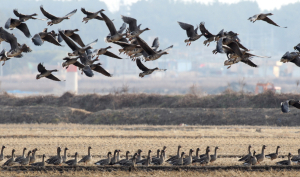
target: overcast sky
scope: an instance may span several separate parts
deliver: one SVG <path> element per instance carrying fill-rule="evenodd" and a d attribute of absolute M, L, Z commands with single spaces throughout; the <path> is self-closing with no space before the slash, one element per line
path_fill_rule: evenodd
<path fill-rule="evenodd" d="M 195 2 L 204 4 L 209 5 L 211 5 L 215 2 L 227 3 L 228 4 L 237 3 L 243 1 L 253 1 L 257 2 L 258 5 L 262 12 L 263 11 L 270 11 L 276 9 L 280 9 L 282 6 L 294 3 L 299 2 L 300 0 L 217 0 L 219 1 L 213 0 L 173 0 L 174 2 L 179 1 L 183 1 L 188 3 Z M 141 0 L 99 0 L 106 3 L 108 7 L 108 8 L 111 12 L 115 12 L 119 10 L 121 4 L 130 6 L 131 5 Z"/>

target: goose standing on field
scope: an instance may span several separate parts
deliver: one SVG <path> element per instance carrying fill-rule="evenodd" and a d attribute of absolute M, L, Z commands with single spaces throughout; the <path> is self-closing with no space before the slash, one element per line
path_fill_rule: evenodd
<path fill-rule="evenodd" d="M 190 38 L 183 41 L 188 44 L 185 46 L 190 46 L 192 41 L 195 41 L 199 39 L 203 34 L 198 35 L 197 30 L 198 32 L 198 26 L 195 30 L 194 27 L 195 26 L 186 23 L 180 22 L 178 22 L 178 23 L 182 29 L 186 30 L 187 36 Z"/>
<path fill-rule="evenodd" d="M 92 149 L 89 145 L 88 150 L 88 155 L 83 157 L 78 163 L 82 162 L 86 165 L 88 163 L 92 161 L 92 155 L 91 157 L 90 149 Z"/>
<path fill-rule="evenodd" d="M 133 168 L 136 164 L 137 158 L 136 160 L 137 153 L 136 152 L 132 158 L 130 158 L 132 159 L 122 164 L 122 166 L 133 166 Z"/>
<path fill-rule="evenodd" d="M 55 160 L 60 158 L 61 149 L 59 146 L 57 149 L 57 155 L 50 158 L 46 160 L 46 163 L 50 164 L 54 164 L 53 163 Z"/>
<path fill-rule="evenodd" d="M 300 149 L 298 149 L 298 155 L 292 157 L 291 161 L 294 163 L 300 163 Z"/>
<path fill-rule="evenodd" d="M 44 42 L 45 41 L 46 41 L 53 44 L 59 46 L 63 46 L 53 37 L 52 32 L 47 32 L 47 28 L 45 28 L 42 32 L 38 33 L 33 36 L 32 41 L 36 46 L 41 46 Z"/>
<path fill-rule="evenodd" d="M 284 102 L 281 102 L 281 109 L 283 113 L 287 113 L 290 112 L 289 107 L 290 105 L 295 107 L 296 108 L 300 109 L 300 102 L 299 100 L 295 101 L 297 100 L 291 100 L 293 99 L 289 100 L 288 100 Z"/>
<path fill-rule="evenodd" d="M 123 165 L 121 164 L 125 163 L 129 161 L 128 153 L 129 155 L 130 151 L 126 151 L 126 155 L 125 159 L 123 159 L 117 162 L 116 165 Z"/>
<path fill-rule="evenodd" d="M 183 165 L 190 165 L 192 163 L 193 159 L 192 153 L 194 152 L 193 149 L 190 149 L 189 154 L 189 156 L 183 159 Z"/>
<path fill-rule="evenodd" d="M 159 69 L 158 67 L 151 69 L 147 68 L 146 66 L 142 64 L 141 60 L 138 58 L 137 60 L 136 58 L 136 63 L 139 69 L 143 71 L 142 73 L 139 73 L 139 77 L 143 78 L 145 75 L 149 75 L 153 73 L 155 71 L 165 71 L 168 69 Z"/>
<path fill-rule="evenodd" d="M 196 150 L 196 154 L 197 155 L 193 156 L 193 160 L 199 159 L 200 158 L 199 155 L 200 148 L 197 148 Z"/>
<path fill-rule="evenodd" d="M 27 157 L 23 159 L 20 161 L 19 160 L 19 164 L 23 166 L 24 165 L 28 165 L 30 161 L 30 157 L 31 151 L 28 151 L 28 153 Z"/>
<path fill-rule="evenodd" d="M 291 165 L 291 161 L 292 163 L 291 159 L 292 155 L 290 152 L 288 155 L 288 160 L 285 160 L 281 161 L 275 163 L 278 165 Z"/>
<path fill-rule="evenodd" d="M 1 149 L 0 160 L 0 161 L 4 160 L 4 152 L 3 154 L 4 148 L 7 148 L 3 145 Z"/>
<path fill-rule="evenodd" d="M 279 27 L 282 27 L 280 26 L 273 21 L 269 18 L 266 16 L 270 16 L 274 14 L 270 13 L 267 13 L 263 14 L 265 13 L 259 13 L 261 14 L 257 14 L 252 17 L 251 17 L 247 20 L 251 20 L 249 21 L 254 23 L 256 20 L 262 20 L 268 23 Z M 282 28 L 286 28 L 288 27 L 284 27 Z"/>
<path fill-rule="evenodd" d="M 66 15 L 62 17 L 57 17 L 51 14 L 44 10 L 43 6 L 40 6 L 40 9 L 44 16 L 51 20 L 51 21 L 48 22 L 47 25 L 50 26 L 48 25 L 52 26 L 53 24 L 57 24 L 61 22 L 66 19 L 70 19 L 70 17 L 76 13 L 77 9 L 74 10 Z"/>
<path fill-rule="evenodd" d="M 267 146 L 263 145 L 262 148 L 261 154 L 256 155 L 257 161 L 257 163 L 259 163 L 263 161 L 265 157 L 264 150 L 265 150 Z"/>
<path fill-rule="evenodd" d="M 129 34 L 128 32 L 126 37 L 130 39 L 129 40 L 138 36 L 145 31 L 150 30 L 149 28 L 146 28 L 142 30 L 138 28 L 137 24 L 137 20 L 133 18 L 121 15 L 122 20 L 126 23 L 129 24 Z"/>
<path fill-rule="evenodd" d="M 36 154 L 37 148 L 36 148 L 32 150 L 32 156 L 30 156 L 30 159 L 29 164 L 34 163 L 36 159 Z"/>
<path fill-rule="evenodd" d="M 84 17 L 82 22 L 88 23 L 87 22 L 92 19 L 103 20 L 103 18 L 97 14 L 101 13 L 99 12 L 105 11 L 104 9 L 98 10 L 100 11 L 94 12 L 86 11 L 85 8 L 81 8 L 81 11 L 86 15 L 88 16 Z"/>
<path fill-rule="evenodd" d="M 56 72 L 58 71 L 57 69 L 51 70 L 46 70 L 46 69 L 40 62 L 37 67 L 37 68 L 40 73 L 40 75 L 39 73 L 36 77 L 36 79 L 41 79 L 39 78 L 45 77 L 52 80 L 57 81 L 62 81 L 60 80 L 53 75 L 52 76 L 52 72 Z"/>
<path fill-rule="evenodd" d="M 153 158 L 151 162 L 151 164 L 156 165 L 162 165 L 164 161 L 164 150 L 161 150 L 160 158 L 156 159 L 158 158 Z"/>
<path fill-rule="evenodd" d="M 184 163 L 184 154 L 186 153 L 182 152 L 180 157 L 177 159 L 173 161 L 169 162 L 170 164 L 175 165 L 183 165 Z"/>
<path fill-rule="evenodd" d="M 136 161 L 138 161 L 142 160 L 142 156 L 141 153 L 144 152 L 140 149 L 138 149 L 137 156 L 136 157 Z"/>
<path fill-rule="evenodd" d="M 200 159 L 206 156 L 208 154 L 206 153 L 209 148 L 210 150 L 210 146 L 207 146 L 205 152 L 205 154 L 203 154 L 199 155 Z"/>
<path fill-rule="evenodd" d="M 256 151 L 254 151 L 253 154 L 253 156 L 251 156 L 242 164 L 246 166 L 251 166 L 256 164 L 257 162 L 257 160 L 255 156 Z"/>
<path fill-rule="evenodd" d="M 17 19 L 10 18 L 6 21 L 5 26 L 5 28 L 8 29 L 14 30 L 12 29 L 17 28 L 22 32 L 23 32 L 26 37 L 29 38 L 31 37 L 31 35 L 27 25 L 25 24 L 27 23 L 21 23 L 23 22 Z"/>
<path fill-rule="evenodd" d="M 23 147 L 23 155 L 19 157 L 18 156 L 15 160 L 15 162 L 19 162 L 19 163 L 23 160 L 21 159 L 25 159 L 26 158 L 25 151 L 27 150 L 26 146 L 24 149 Z"/>
<path fill-rule="evenodd" d="M 173 156 L 170 158 L 166 160 L 166 162 L 173 161 L 179 158 L 180 158 L 180 151 L 181 145 L 178 146 L 177 155 Z"/>
<path fill-rule="evenodd" d="M 276 151 L 275 153 L 272 153 L 264 156 L 267 158 L 273 160 L 277 158 L 278 156 L 278 150 L 280 147 L 281 146 L 277 146 Z"/>
<path fill-rule="evenodd" d="M 107 157 L 106 159 L 102 159 L 95 163 L 93 164 L 98 165 L 109 165 L 111 162 L 111 152 L 108 152 Z"/>
<path fill-rule="evenodd" d="M 69 160 L 64 163 L 68 165 L 71 166 L 76 166 L 78 162 L 77 163 L 78 154 L 76 151 L 75 155 L 75 159 Z"/>
<path fill-rule="evenodd" d="M 213 155 L 209 155 L 211 156 L 210 162 L 212 162 L 216 161 L 217 157 L 217 150 L 220 148 L 216 147 L 215 148 L 215 153 Z"/>
<path fill-rule="evenodd" d="M 116 149 L 114 152 L 113 158 L 111 158 L 110 166 L 111 165 L 113 165 L 118 162 L 117 159 L 117 154 L 118 150 Z"/>
<path fill-rule="evenodd" d="M 138 166 L 139 165 L 146 165 L 148 162 L 148 158 L 149 156 L 151 160 L 151 152 L 153 151 L 149 150 L 148 152 L 148 156 L 144 159 L 140 160 L 136 162 Z"/>
<path fill-rule="evenodd" d="M 240 159 L 238 160 L 241 161 L 245 161 L 249 159 L 252 155 L 251 148 L 253 146 L 249 145 L 248 148 L 248 154 L 244 156 Z"/>
<path fill-rule="evenodd" d="M 117 31 L 113 23 L 104 13 L 100 12 L 100 13 L 108 28 L 110 32 L 110 35 L 109 35 L 104 39 L 108 42 L 113 42 L 121 40 L 121 41 L 125 40 L 123 38 L 124 35 L 125 37 L 126 33 L 122 34 L 123 33 L 119 33 L 119 31 Z M 126 38 L 125 41 L 127 41 Z"/>
<path fill-rule="evenodd" d="M 69 150 L 66 146 L 64 150 L 63 162 L 66 162 L 68 157 L 67 156 L 67 150 Z"/>
<path fill-rule="evenodd" d="M 208 164 L 210 161 L 211 160 L 211 156 L 209 155 L 210 149 L 211 148 L 207 148 L 206 151 L 206 155 L 203 157 L 199 159 L 193 161 L 193 163 L 196 162 L 196 163 L 200 163 L 201 165 Z"/>
<path fill-rule="evenodd" d="M 45 161 L 44 160 L 46 156 L 45 155 L 44 153 L 42 157 L 42 162 L 38 162 L 30 164 L 31 166 L 44 167 L 45 165 Z"/>
<path fill-rule="evenodd" d="M 20 163 L 16 162 L 15 161 L 15 156 L 14 155 L 15 149 L 13 149 L 12 152 L 12 157 L 5 162 L 2 166 L 10 166 L 15 165 Z"/>

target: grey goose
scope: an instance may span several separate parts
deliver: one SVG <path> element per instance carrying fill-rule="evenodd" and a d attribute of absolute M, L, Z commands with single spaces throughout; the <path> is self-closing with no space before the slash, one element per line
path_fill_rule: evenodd
<path fill-rule="evenodd" d="M 141 61 L 138 57 L 138 59 L 136 59 L 136 63 L 139 69 L 143 71 L 142 73 L 139 73 L 139 77 L 143 78 L 144 76 L 152 74 L 154 71 L 165 71 L 168 69 L 159 69 L 158 67 L 151 69 L 147 68 L 144 64 L 143 65 Z"/>
<path fill-rule="evenodd" d="M 286 100 L 288 101 L 281 102 L 281 109 L 283 113 L 287 113 L 290 112 L 289 107 L 290 106 L 292 106 L 296 108 L 300 109 L 300 102 L 299 100 L 295 100 L 291 99 L 292 100 Z"/>
<path fill-rule="evenodd" d="M 203 34 L 198 35 L 197 30 L 198 32 L 198 26 L 195 30 L 194 27 L 195 26 L 186 23 L 180 22 L 178 22 L 178 23 L 183 30 L 186 30 L 187 35 L 189 38 L 183 41 L 188 44 L 186 44 L 186 46 L 190 46 L 192 41 L 195 41 L 199 39 Z"/>
<path fill-rule="evenodd" d="M 280 26 L 273 21 L 267 16 L 270 16 L 274 14 L 270 13 L 259 13 L 261 14 L 257 14 L 249 18 L 248 20 L 250 20 L 250 22 L 254 22 L 253 23 L 258 20 L 262 20 L 270 24 L 274 25 L 278 27 L 282 27 Z M 284 27 L 282 28 L 286 28 L 288 27 Z"/>
<path fill-rule="evenodd" d="M 56 72 L 58 71 L 57 69 L 51 70 L 46 70 L 46 68 L 42 65 L 44 64 L 39 63 L 37 67 L 38 72 L 39 72 L 41 73 L 37 75 L 36 78 L 37 79 L 41 79 L 39 78 L 45 77 L 52 80 L 57 81 L 62 81 L 60 80 L 56 77 L 53 75 L 52 76 L 52 72 Z"/>
<path fill-rule="evenodd" d="M 40 6 L 40 9 L 44 16 L 48 18 L 50 20 L 47 24 L 49 27 L 49 25 L 52 26 L 53 24 L 57 24 L 61 22 L 66 19 L 70 19 L 70 17 L 76 13 L 77 9 L 76 9 L 62 17 L 57 17 L 51 14 L 45 10 L 44 10 L 43 6 Z"/>
<path fill-rule="evenodd" d="M 92 19 L 103 20 L 103 18 L 97 14 L 101 13 L 100 12 L 104 11 L 106 10 L 102 9 L 96 12 L 91 12 L 84 9 L 86 8 L 81 8 L 81 11 L 87 16 L 85 17 L 84 17 L 82 22 L 88 23 L 88 21 Z"/>

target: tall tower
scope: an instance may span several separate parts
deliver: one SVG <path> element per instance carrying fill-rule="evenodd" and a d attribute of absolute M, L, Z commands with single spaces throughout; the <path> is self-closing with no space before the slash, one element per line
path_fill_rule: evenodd
<path fill-rule="evenodd" d="M 66 80 L 65 91 L 71 92 L 77 94 L 78 90 L 78 78 L 77 67 L 73 65 L 69 65 L 68 69 L 67 70 Z"/>

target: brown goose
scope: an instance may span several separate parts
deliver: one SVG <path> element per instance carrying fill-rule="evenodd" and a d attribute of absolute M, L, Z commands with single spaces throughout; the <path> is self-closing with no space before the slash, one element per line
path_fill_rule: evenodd
<path fill-rule="evenodd" d="M 208 44 L 206 45 L 209 46 L 210 42 L 214 41 L 216 36 L 216 35 L 211 34 L 205 27 L 205 23 L 203 22 L 201 22 L 200 25 L 200 30 L 202 34 L 207 40 L 204 41 L 204 45 Z"/>
<path fill-rule="evenodd" d="M 187 36 L 190 38 L 183 41 L 188 44 L 186 46 L 190 45 L 188 46 L 190 46 L 192 41 L 195 41 L 199 39 L 203 34 L 198 35 L 197 33 L 198 27 L 195 29 L 194 30 L 194 26 L 186 23 L 180 22 L 178 22 L 178 23 L 182 29 L 186 30 Z"/>
<path fill-rule="evenodd" d="M 300 109 L 300 101 L 298 100 L 294 100 L 290 99 L 292 100 L 288 100 L 284 102 L 281 102 L 281 109 L 283 113 L 287 113 L 290 112 L 289 107 L 290 105 L 296 108 Z"/>
<path fill-rule="evenodd" d="M 104 9 L 98 10 L 100 11 L 94 12 L 86 11 L 85 8 L 81 8 L 81 11 L 86 15 L 88 16 L 84 17 L 82 22 L 83 22 L 87 23 L 89 20 L 94 19 L 103 20 L 103 18 L 97 14 L 101 13 L 99 12 L 105 11 Z"/>
<path fill-rule="evenodd" d="M 157 155 L 152 157 L 153 158 L 159 158 L 160 156 L 160 149 L 157 149 Z"/>
<path fill-rule="evenodd" d="M 117 42 L 113 42 L 113 43 L 118 45 L 122 47 L 122 49 L 119 49 L 120 54 L 124 52 L 126 54 L 129 52 L 134 50 L 135 49 L 141 49 L 140 52 L 142 49 L 139 45 L 135 44 L 128 43 L 124 42 L 116 41 Z"/>
<path fill-rule="evenodd" d="M 107 165 L 111 164 L 111 152 L 108 152 L 107 157 L 106 159 L 102 159 L 95 163 L 93 164 L 98 165 Z"/>
<path fill-rule="evenodd" d="M 261 14 L 257 14 L 252 17 L 251 17 L 247 20 L 251 20 L 249 21 L 254 23 L 256 20 L 262 20 L 270 24 L 280 27 L 280 26 L 273 21 L 269 18 L 266 16 L 270 16 L 274 14 L 270 13 L 267 13 L 263 14 L 265 13 L 259 13 Z M 284 27 L 282 28 L 286 28 L 288 27 Z"/>
<path fill-rule="evenodd" d="M 164 161 L 164 150 L 161 150 L 160 158 L 156 159 L 158 158 L 153 158 L 151 162 L 152 165 L 162 165 Z"/>
<path fill-rule="evenodd" d="M 146 165 L 148 162 L 148 158 L 152 159 L 151 158 L 151 152 L 153 151 L 149 150 L 148 153 L 148 154 L 147 158 L 140 160 L 135 163 L 138 165 Z M 151 160 L 150 159 L 150 161 L 151 161 Z M 148 163 L 148 165 L 149 165 L 149 164 Z"/>
<path fill-rule="evenodd" d="M 291 161 L 292 163 L 291 159 L 292 155 L 290 152 L 288 155 L 288 160 L 285 160 L 281 161 L 275 163 L 278 165 L 291 165 Z"/>
<path fill-rule="evenodd" d="M 0 161 L 4 160 L 4 152 L 3 154 L 4 148 L 7 148 L 3 145 L 1 148 Z"/>
<path fill-rule="evenodd" d="M 52 80 L 57 81 L 62 81 L 60 80 L 53 75 L 52 76 L 52 72 L 56 72 L 59 70 L 54 69 L 56 70 L 46 70 L 44 66 L 40 63 L 39 63 L 37 67 L 37 68 L 40 73 L 40 75 L 39 73 L 36 77 L 36 79 L 41 79 L 39 78 L 45 77 Z"/>
<path fill-rule="evenodd" d="M 60 158 L 60 155 L 61 149 L 59 146 L 57 149 L 57 155 L 50 158 L 46 160 L 46 163 L 50 164 L 54 164 L 53 163 L 55 160 Z"/>
<path fill-rule="evenodd" d="M 240 159 L 238 160 L 241 161 L 245 161 L 249 159 L 250 157 L 251 155 L 252 157 L 251 147 L 253 146 L 249 145 L 248 148 L 248 154 L 244 156 Z"/>
<path fill-rule="evenodd" d="M 105 48 L 96 49 L 94 50 L 93 55 L 98 55 L 97 58 L 98 60 L 99 55 L 104 55 L 114 58 L 118 59 L 122 59 L 122 58 L 116 55 L 109 51 L 107 50 L 113 47 L 109 46 Z"/>
<path fill-rule="evenodd" d="M 298 149 L 298 155 L 297 156 L 293 156 L 291 160 L 293 163 L 299 163 L 300 161 L 300 149 Z"/>
<path fill-rule="evenodd" d="M 32 41 L 36 46 L 41 46 L 44 42 L 45 41 L 46 41 L 58 46 L 63 46 L 53 37 L 52 32 L 47 32 L 47 28 L 45 28 L 42 32 L 38 33 L 33 36 Z"/>
<path fill-rule="evenodd" d="M 173 161 L 169 162 L 170 164 L 175 165 L 183 165 L 184 163 L 184 154 L 186 153 L 182 152 L 180 158 L 177 159 Z"/>
<path fill-rule="evenodd" d="M 205 156 L 199 159 L 193 161 L 193 163 L 197 162 L 195 163 L 200 163 L 201 165 L 208 164 L 210 162 L 211 158 L 210 154 L 209 156 L 210 148 L 207 148 Z"/>
<path fill-rule="evenodd" d="M 166 159 L 166 148 L 168 147 L 164 146 L 163 145 L 164 155 L 164 159 Z"/>
<path fill-rule="evenodd" d="M 78 163 L 79 163 L 83 162 L 85 165 L 90 162 L 91 162 L 92 158 L 90 151 L 90 149 L 93 149 L 90 147 L 88 147 L 88 155 L 83 157 Z"/>
<path fill-rule="evenodd" d="M 145 31 L 150 30 L 149 28 L 146 28 L 142 30 L 138 28 L 137 24 L 137 20 L 131 17 L 123 16 L 121 15 L 122 20 L 126 23 L 129 24 L 129 33 L 127 33 L 127 37 L 131 39 L 130 40 L 135 37 L 140 35 L 141 34 Z"/>
<path fill-rule="evenodd" d="M 66 19 L 70 19 L 70 17 L 76 13 L 77 9 L 74 10 L 66 15 L 62 17 L 57 17 L 51 14 L 44 10 L 43 6 L 40 6 L 40 9 L 44 16 L 51 20 L 51 21 L 48 22 L 47 25 L 50 26 L 48 25 L 52 26 L 53 24 L 57 24 L 61 22 Z"/>
<path fill-rule="evenodd" d="M 76 151 L 75 155 L 75 159 L 69 160 L 65 162 L 64 163 L 70 166 L 76 166 L 78 163 L 78 159 L 77 161 L 78 157 L 78 153 Z"/>
<path fill-rule="evenodd" d="M 177 155 L 173 156 L 170 158 L 166 160 L 166 162 L 173 161 L 179 158 L 180 156 L 180 152 L 179 154 L 180 151 L 181 145 L 178 146 Z"/>
<path fill-rule="evenodd" d="M 113 42 L 121 40 L 122 41 L 124 35 L 125 37 L 126 33 L 123 34 L 118 32 L 115 27 L 113 23 L 104 13 L 100 12 L 100 13 L 108 28 L 110 32 L 110 35 L 109 35 L 104 39 L 108 42 Z M 127 41 L 126 39 L 125 41 Z"/>
<path fill-rule="evenodd" d="M 9 18 L 6 22 L 5 24 L 5 28 L 8 29 L 14 30 L 12 29 L 16 28 L 20 29 L 19 30 L 23 32 L 26 37 L 30 38 L 31 36 L 30 32 L 26 24 L 21 22 L 21 21 L 17 19 Z"/>
<path fill-rule="evenodd" d="M 125 159 L 123 159 L 117 162 L 116 165 L 123 165 L 121 164 L 125 163 L 129 161 L 128 153 L 129 155 L 130 151 L 126 151 L 126 155 Z"/>
<path fill-rule="evenodd" d="M 253 154 L 253 156 L 251 156 L 242 164 L 246 166 L 251 166 L 256 164 L 257 162 L 257 160 L 255 156 L 256 151 L 254 151 Z"/>
<path fill-rule="evenodd" d="M 30 19 L 47 20 L 45 19 L 40 19 L 33 16 L 35 16 L 39 15 L 35 13 L 30 15 L 26 15 L 18 12 L 18 9 L 14 9 L 13 12 L 18 18 L 19 16 L 19 20 L 22 22 L 25 22 Z"/>
<path fill-rule="evenodd" d="M 19 157 L 18 156 L 15 160 L 15 162 L 19 162 L 19 163 L 24 159 L 26 158 L 25 152 L 27 149 L 25 146 L 23 149 L 23 155 Z"/>
<path fill-rule="evenodd" d="M 137 35 L 136 39 L 138 43 L 143 49 L 147 55 L 144 55 L 143 53 L 145 60 L 146 61 L 150 61 L 159 59 L 162 55 L 168 54 L 168 52 L 167 51 L 171 49 L 173 46 L 173 45 L 164 50 L 156 51 L 155 51 L 150 47 L 149 47 L 147 43 L 139 37 Z"/>
<path fill-rule="evenodd" d="M 68 157 L 67 156 L 67 150 L 70 150 L 66 147 L 65 146 L 63 158 L 63 162 L 66 162 Z"/>
<path fill-rule="evenodd" d="M 158 67 L 151 69 L 147 68 L 146 66 L 142 64 L 141 60 L 138 58 L 137 60 L 136 58 L 136 63 L 139 69 L 143 71 L 142 73 L 139 73 L 139 77 L 143 78 L 144 76 L 152 74 L 154 71 L 165 71 L 168 69 L 159 69 Z"/>
<path fill-rule="evenodd" d="M 45 155 L 44 153 L 42 157 L 42 162 L 38 162 L 30 164 L 31 166 L 44 167 L 45 165 L 45 161 L 44 160 L 46 156 Z"/>
<path fill-rule="evenodd" d="M 123 166 L 133 166 L 133 168 L 136 164 L 137 158 L 136 160 L 137 153 L 135 153 L 133 157 L 132 156 L 132 160 L 131 158 L 130 160 L 126 162 L 121 164 Z"/>
<path fill-rule="evenodd" d="M 18 162 L 19 164 L 23 166 L 24 165 L 28 165 L 30 161 L 30 157 L 31 151 L 28 151 L 28 154 L 26 158 L 22 159 L 19 161 Z"/>
<path fill-rule="evenodd" d="M 215 148 L 215 153 L 213 155 L 209 155 L 211 156 L 210 162 L 212 162 L 216 161 L 217 157 L 217 150 L 220 148 L 216 147 Z"/>
<path fill-rule="evenodd" d="M 65 33 L 65 36 L 69 37 L 78 44 L 82 47 L 86 46 L 85 45 L 82 40 L 80 36 L 74 32 L 78 32 L 80 30 L 76 29 L 73 29 L 75 30 L 61 30 L 64 35 Z M 63 39 L 60 34 L 57 34 L 58 38 L 58 42 L 62 42 L 63 40 Z"/>
<path fill-rule="evenodd" d="M 267 146 L 263 145 L 262 147 L 262 151 L 261 154 L 256 155 L 257 161 L 257 163 L 259 163 L 263 161 L 265 157 L 264 150 L 265 150 Z"/>
<path fill-rule="evenodd" d="M 193 160 L 199 159 L 200 158 L 199 155 L 200 148 L 197 148 L 196 150 L 196 154 L 197 155 L 193 156 Z"/>
<path fill-rule="evenodd" d="M 5 162 L 2 166 L 10 166 L 20 164 L 17 162 L 15 162 L 15 158 L 14 154 L 15 150 L 13 148 L 12 153 L 12 157 Z"/>
<path fill-rule="evenodd" d="M 275 153 L 272 153 L 264 156 L 267 158 L 273 160 L 277 158 L 278 156 L 278 150 L 280 147 L 281 146 L 277 146 L 276 151 Z"/>
<path fill-rule="evenodd" d="M 98 40 L 97 38 L 95 41 L 94 41 L 81 48 L 79 47 L 69 38 L 60 30 L 59 29 L 59 33 L 60 35 L 70 48 L 72 49 L 73 53 L 68 53 L 69 56 L 76 56 L 85 54 L 86 50 L 88 49 L 92 49 L 92 45 L 96 44 Z"/>
<path fill-rule="evenodd" d="M 34 163 L 36 159 L 36 155 L 35 155 L 37 150 L 39 149 L 36 148 L 32 150 L 32 156 L 30 158 L 29 164 Z"/>
<path fill-rule="evenodd" d="M 66 67 L 67 70 L 69 66 L 73 64 L 74 65 L 78 67 L 82 67 L 84 66 L 77 61 L 80 57 L 73 58 L 67 57 L 66 57 L 62 59 L 66 61 L 62 63 L 62 67 Z"/>
<path fill-rule="evenodd" d="M 190 149 L 189 154 L 189 156 L 183 159 L 183 165 L 190 165 L 192 163 L 193 159 L 192 153 L 194 152 L 193 149 Z"/>
<path fill-rule="evenodd" d="M 200 159 L 206 156 L 208 154 L 204 153 L 206 154 L 203 154 L 199 155 Z M 206 150 L 205 151 L 206 153 L 208 149 L 210 149 L 210 146 L 207 146 Z"/>

